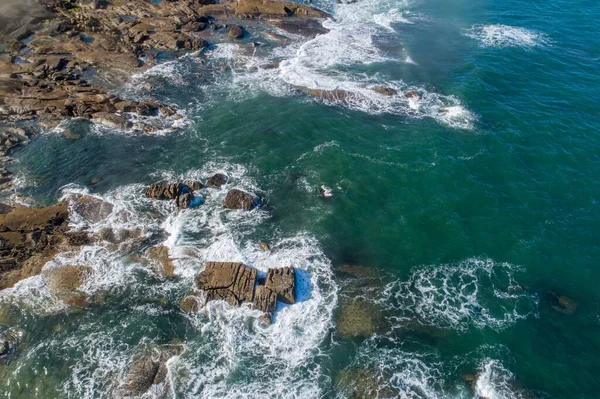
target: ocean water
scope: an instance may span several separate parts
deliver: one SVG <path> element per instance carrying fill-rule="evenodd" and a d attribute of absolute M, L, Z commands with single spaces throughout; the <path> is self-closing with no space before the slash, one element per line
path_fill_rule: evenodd
<path fill-rule="evenodd" d="M 156 276 L 138 259 L 145 247 L 112 251 L 100 245 L 84 247 L 79 253 L 62 254 L 45 267 L 70 264 L 93 266 L 95 274 L 83 289 L 105 300 L 82 311 L 64 311 L 64 305 L 46 290 L 42 277 L 31 278 L 0 294 L 0 302 L 13 313 L 9 324 L 23 331 L 23 345 L 0 365 L 0 394 L 10 398 L 109 398 L 140 348 L 183 341 L 185 352 L 169 361 L 169 380 L 176 398 L 360 398 L 343 384 L 344 376 L 366 375 L 378 389 L 371 397 L 435 398 L 595 398 L 600 390 L 600 244 L 600 140 L 600 24 L 600 3 L 593 1 L 360 0 L 351 4 L 313 2 L 335 16 L 324 24 L 331 32 L 311 40 L 297 40 L 282 49 L 257 34 L 258 48 L 219 43 L 204 55 L 205 64 L 192 55 L 173 60 L 131 79 L 121 94 L 135 98 L 149 95 L 139 90 L 148 81 L 155 86 L 154 96 L 179 108 L 184 118 L 158 135 L 139 135 L 73 121 L 39 136 L 16 154 L 12 169 L 18 178 L 18 202 L 47 205 L 74 192 L 88 192 L 113 203 L 116 209 L 107 220 L 92 226 L 74 217 L 72 229 L 96 231 L 104 227 L 140 228 L 149 245 L 167 244 L 180 278 L 171 281 Z M 264 329 L 254 322 L 255 311 L 212 302 L 196 315 L 182 314 L 177 305 L 206 260 L 242 261 L 261 270 L 290 264 L 298 268 L 298 304 L 279 309 L 273 326 Z M 248 213 L 224 211 L 220 205 L 227 189 L 206 192 L 206 203 L 196 210 L 177 211 L 172 204 L 144 199 L 144 186 L 157 181 L 206 178 L 217 171 L 231 176 L 231 186 L 255 192 L 265 199 L 262 208 Z M 337 316 L 348 299 L 357 297 L 379 311 L 384 322 L 367 337 L 347 339 L 336 331 Z M 347 101 L 329 102 L 297 94 L 293 86 L 350 91 Z M 557 296 L 566 296 L 578 305 L 572 314 L 557 311 Z M 343 273 L 344 265 L 363 265 L 358 284 Z M 389 98 L 370 90 L 376 84 L 394 88 L 400 94 Z M 80 140 L 65 139 L 60 130 L 67 126 L 83 134 Z M 263 240 L 276 250 L 268 255 L 257 246 Z M 329 187 L 334 197 L 320 198 L 319 187 Z M 277 59 L 279 68 L 256 68 Z M 418 91 L 420 98 L 404 98 L 408 91 Z M 215 71 L 215 65 L 229 65 L 228 71 Z M 472 386 L 465 382 L 465 375 L 474 375 Z"/>

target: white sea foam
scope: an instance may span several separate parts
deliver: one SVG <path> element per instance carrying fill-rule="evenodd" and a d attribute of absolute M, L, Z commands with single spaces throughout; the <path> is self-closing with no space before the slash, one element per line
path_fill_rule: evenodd
<path fill-rule="evenodd" d="M 430 92 L 422 87 L 406 85 L 404 82 L 362 72 L 351 72 L 352 68 L 370 64 L 386 62 L 408 63 L 419 66 L 405 51 L 398 60 L 385 54 L 374 41 L 378 35 L 390 35 L 390 21 L 401 22 L 404 14 L 399 8 L 408 6 L 408 2 L 389 4 L 369 0 L 353 4 L 338 4 L 333 18 L 322 23 L 330 31 L 307 41 L 298 40 L 287 46 L 278 48 L 260 57 L 244 48 L 233 44 L 220 44 L 206 55 L 214 63 L 221 63 L 227 58 L 231 67 L 231 79 L 219 82 L 228 86 L 227 90 L 231 93 L 228 98 L 234 100 L 243 100 L 260 92 L 266 92 L 274 96 L 287 96 L 296 94 L 295 88 L 301 87 L 317 90 L 341 90 L 349 94 L 340 99 L 322 98 L 317 95 L 316 100 L 372 114 L 388 114 L 418 118 L 429 117 L 454 128 L 471 129 L 476 118 L 453 96 Z M 373 86 L 384 86 L 396 90 L 398 95 L 386 96 L 373 91 Z M 279 61 L 279 67 L 266 69 L 261 66 L 274 61 Z M 419 97 L 405 96 L 410 90 L 420 93 Z"/>
<path fill-rule="evenodd" d="M 541 46 L 548 44 L 548 38 L 544 34 L 523 28 L 519 27 L 498 24 L 490 25 L 477 24 L 463 31 L 465 35 L 480 42 L 481 45 L 487 47 L 520 47 L 529 48 Z"/>
<path fill-rule="evenodd" d="M 490 328 L 499 330 L 511 325 L 517 321 L 537 313 L 537 298 L 532 294 L 525 292 L 515 279 L 521 268 L 505 263 L 499 263 L 489 259 L 470 258 L 462 262 L 417 268 L 406 281 L 396 281 L 386 286 L 384 296 L 379 303 L 403 316 L 394 318 L 397 326 L 402 328 L 403 318 L 412 319 L 416 316 L 420 322 L 438 327 L 465 331 L 471 326 L 478 328 Z"/>
<path fill-rule="evenodd" d="M 529 396 L 517 389 L 514 384 L 514 377 L 512 373 L 496 360 L 490 359 L 485 359 L 481 365 L 475 386 L 475 391 L 476 397 L 495 399 L 517 399 L 524 398 Z"/>

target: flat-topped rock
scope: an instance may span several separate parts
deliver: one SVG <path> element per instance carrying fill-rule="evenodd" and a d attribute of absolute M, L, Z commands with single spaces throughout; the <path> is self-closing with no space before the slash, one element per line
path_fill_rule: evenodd
<path fill-rule="evenodd" d="M 295 290 L 295 275 L 294 268 L 287 267 L 268 270 L 265 283 L 256 285 L 257 279 L 257 270 L 236 262 L 205 262 L 205 268 L 196 278 L 197 288 L 205 292 L 207 301 L 216 300 L 223 300 L 234 306 L 238 306 L 245 302 L 251 303 L 253 308 L 265 312 L 261 318 L 266 324 L 270 324 L 272 316 L 276 309 L 278 300 L 288 304 L 296 303 Z M 197 311 L 199 308 L 196 295 L 188 295 L 181 300 L 181 308 L 185 311 Z"/>
<path fill-rule="evenodd" d="M 198 288 L 206 292 L 207 300 L 224 300 L 232 305 L 236 306 L 240 305 L 243 301 L 251 302 L 254 294 L 254 286 L 256 279 L 256 269 L 250 268 L 241 263 L 233 262 L 206 262 L 204 270 L 197 276 L 196 281 Z"/>

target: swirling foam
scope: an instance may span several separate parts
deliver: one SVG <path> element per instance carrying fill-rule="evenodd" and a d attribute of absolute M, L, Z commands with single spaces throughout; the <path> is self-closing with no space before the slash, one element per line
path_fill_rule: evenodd
<path fill-rule="evenodd" d="M 542 46 L 548 44 L 548 39 L 544 34 L 523 28 L 499 24 L 489 25 L 477 24 L 463 31 L 464 35 L 478 41 L 483 47 L 517 47 L 530 48 Z"/>
<path fill-rule="evenodd" d="M 521 288 L 515 277 L 520 271 L 519 267 L 505 263 L 499 263 L 489 259 L 472 258 L 455 264 L 447 264 L 417 268 L 406 281 L 397 281 L 386 285 L 384 298 L 379 302 L 384 306 L 402 316 L 393 319 L 400 327 L 405 319 L 409 320 L 415 317 L 422 323 L 446 329 L 452 329 L 465 332 L 470 326 L 499 330 L 512 325 L 519 320 L 535 314 L 537 310 L 537 299 L 535 295 L 528 293 Z"/>

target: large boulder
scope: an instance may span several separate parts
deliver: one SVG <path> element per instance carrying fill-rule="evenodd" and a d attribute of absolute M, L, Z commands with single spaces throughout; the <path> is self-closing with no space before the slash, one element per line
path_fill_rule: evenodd
<path fill-rule="evenodd" d="M 172 258 L 170 258 L 169 253 L 169 248 L 165 246 L 157 246 L 149 249 L 149 255 L 159 263 L 161 267 L 161 274 L 166 277 L 171 278 L 175 276 L 174 272 L 175 268 Z"/>
<path fill-rule="evenodd" d="M 197 276 L 196 281 L 197 287 L 205 292 L 207 300 L 225 300 L 230 304 L 236 306 L 240 305 L 244 301 L 251 302 L 253 298 L 255 281 L 257 273 L 255 269 L 247 267 L 241 263 L 233 262 L 206 262 L 204 270 Z"/>
<path fill-rule="evenodd" d="M 234 209 L 251 210 L 256 207 L 260 204 L 260 198 L 252 194 L 243 191 L 238 189 L 231 189 L 227 194 L 224 200 L 224 207 L 230 209 Z"/>

